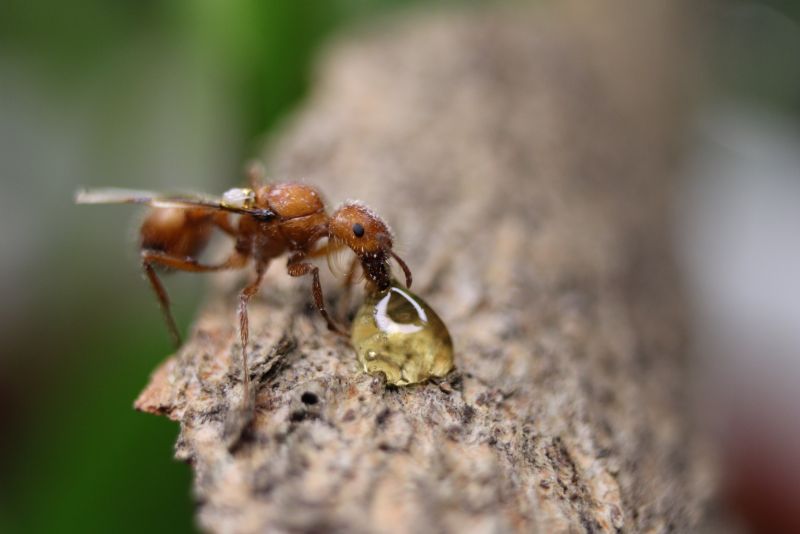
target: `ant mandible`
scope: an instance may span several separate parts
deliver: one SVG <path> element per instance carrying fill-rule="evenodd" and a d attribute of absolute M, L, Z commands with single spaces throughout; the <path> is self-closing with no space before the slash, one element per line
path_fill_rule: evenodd
<path fill-rule="evenodd" d="M 316 307 L 326 321 L 329 330 L 346 335 L 333 321 L 325 308 L 318 267 L 305 260 L 332 254 L 346 246 L 356 254 L 348 278 L 359 261 L 367 283 L 378 290 L 386 289 L 391 283 L 390 256 L 396 260 L 404 272 L 407 286 L 411 286 L 411 273 L 404 261 L 392 250 L 393 237 L 389 228 L 377 214 L 359 202 L 346 202 L 330 216 L 326 213 L 322 197 L 314 187 L 299 183 L 261 184 L 263 173 L 259 165 L 251 165 L 248 171 L 251 187 L 228 190 L 221 198 L 190 195 L 168 195 L 151 192 L 109 188 L 79 191 L 74 199 L 81 204 L 130 203 L 149 205 L 151 209 L 141 225 L 139 245 L 143 270 L 158 299 L 167 325 L 177 348 L 182 342 L 171 311 L 170 300 L 157 271 L 211 272 L 245 268 L 251 259 L 255 267 L 255 278 L 240 291 L 238 307 L 244 401 L 250 399 L 250 382 L 247 352 L 249 333 L 247 304 L 258 291 L 270 261 L 288 252 L 287 273 L 293 277 L 312 275 L 312 294 Z M 197 258 L 207 245 L 215 227 L 235 240 L 234 250 L 227 259 L 216 265 L 201 264 Z M 238 222 L 231 219 L 231 215 L 239 215 Z M 325 237 L 326 243 L 318 244 Z"/>

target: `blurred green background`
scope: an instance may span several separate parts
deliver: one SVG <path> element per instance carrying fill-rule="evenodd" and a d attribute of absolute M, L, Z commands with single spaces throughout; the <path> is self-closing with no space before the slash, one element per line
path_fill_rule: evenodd
<path fill-rule="evenodd" d="M 0 532 L 121 532 L 194 531 L 190 468 L 171 459 L 177 423 L 132 411 L 132 403 L 159 362 L 172 352 L 168 336 L 147 284 L 140 277 L 134 249 L 135 210 L 124 207 L 75 207 L 71 198 L 76 187 L 102 185 L 218 192 L 241 182 L 242 161 L 258 153 L 265 137 L 307 92 L 316 51 L 334 29 L 382 14 L 402 3 L 389 0 L 340 0 L 317 2 L 238 0 L 128 1 L 82 0 L 71 2 L 6 0 L 0 4 L 0 133 L 3 188 L 0 213 L 3 260 L 0 281 L 4 303 L 0 315 L 4 345 L 0 371 Z M 203 294 L 203 276 L 168 279 L 180 324 L 185 330 Z"/>
<path fill-rule="evenodd" d="M 334 31 L 351 24 L 371 25 L 409 3 L 396 0 L 327 0 L 323 1 L 191 0 L 80 0 L 72 2 L 4 0 L 0 5 L 0 242 L 2 246 L 0 328 L 4 345 L 0 359 L 0 532 L 87 532 L 194 531 L 190 468 L 171 460 L 178 425 L 163 418 L 136 413 L 131 406 L 152 371 L 172 350 L 153 297 L 140 275 L 134 248 L 135 210 L 123 206 L 75 207 L 71 198 L 77 186 L 120 186 L 217 192 L 241 182 L 242 161 L 258 153 L 264 140 L 309 90 L 316 53 Z M 800 115 L 800 70 L 796 56 L 798 8 L 792 1 L 715 2 L 713 48 L 712 95 L 748 101 L 796 121 Z M 185 330 L 203 294 L 203 277 L 181 276 L 168 280 L 180 324 Z"/>

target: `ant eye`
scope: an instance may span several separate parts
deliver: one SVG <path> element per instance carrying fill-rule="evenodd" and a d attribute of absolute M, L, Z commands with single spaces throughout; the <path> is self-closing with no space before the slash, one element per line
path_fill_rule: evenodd
<path fill-rule="evenodd" d="M 356 237 L 360 238 L 364 235 L 365 231 L 364 226 L 359 223 L 355 223 L 352 227 L 353 232 Z"/>

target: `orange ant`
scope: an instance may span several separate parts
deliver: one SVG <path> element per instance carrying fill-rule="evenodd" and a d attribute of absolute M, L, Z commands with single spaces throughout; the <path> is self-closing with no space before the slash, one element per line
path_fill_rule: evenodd
<path fill-rule="evenodd" d="M 261 168 L 254 166 L 249 169 L 251 187 L 230 189 L 219 198 L 190 195 L 171 195 L 111 188 L 79 191 L 74 199 L 81 204 L 132 203 L 151 206 L 140 230 L 140 248 L 142 267 L 158 299 L 168 328 L 177 348 L 182 342 L 171 311 L 169 297 L 156 271 L 210 272 L 244 268 L 251 258 L 255 263 L 255 278 L 240 291 L 238 313 L 242 351 L 241 358 L 245 404 L 250 400 L 250 382 L 247 351 L 249 334 L 247 304 L 260 287 L 270 261 L 288 252 L 287 271 L 293 277 L 312 275 L 312 294 L 316 307 L 326 321 L 329 330 L 347 336 L 333 321 L 326 310 L 317 267 L 304 260 L 331 254 L 346 247 L 356 254 L 347 277 L 349 283 L 358 260 L 363 270 L 367 284 L 383 291 L 392 282 L 388 258 L 393 257 L 404 271 L 407 286 L 411 286 L 411 273 L 404 261 L 392 250 L 393 238 L 391 231 L 378 215 L 358 202 L 347 202 L 329 216 L 319 193 L 313 186 L 297 183 L 260 184 Z M 215 227 L 236 240 L 234 250 L 226 260 L 216 265 L 202 264 L 196 259 L 206 246 Z M 238 222 L 230 219 L 231 214 L 239 216 Z M 328 238 L 322 246 L 317 245 L 322 238 Z"/>

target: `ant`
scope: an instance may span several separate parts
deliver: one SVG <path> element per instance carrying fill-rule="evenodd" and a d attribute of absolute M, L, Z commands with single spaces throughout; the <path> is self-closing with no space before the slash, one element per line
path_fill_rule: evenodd
<path fill-rule="evenodd" d="M 305 260 L 332 254 L 346 247 L 356 254 L 345 280 L 349 283 L 359 261 L 368 285 L 378 290 L 385 290 L 392 281 L 389 259 L 393 257 L 404 271 L 407 286 L 411 286 L 411 272 L 403 260 L 392 250 L 393 234 L 377 214 L 359 202 L 348 201 L 329 216 L 319 192 L 314 187 L 300 183 L 262 184 L 263 171 L 257 164 L 248 169 L 250 188 L 231 188 L 220 198 L 192 195 L 172 195 L 112 188 L 77 191 L 75 202 L 81 204 L 132 203 L 151 206 L 141 226 L 139 246 L 143 270 L 159 302 L 166 324 L 177 348 L 181 340 L 171 309 L 169 296 L 158 275 L 158 271 L 211 272 L 245 268 L 252 258 L 255 268 L 255 278 L 242 289 L 239 295 L 238 311 L 244 402 L 250 403 L 250 382 L 247 352 L 249 333 L 247 304 L 260 288 L 270 261 L 288 252 L 287 273 L 293 277 L 312 275 L 312 294 L 317 309 L 326 321 L 329 330 L 347 336 L 334 322 L 326 310 L 317 266 Z M 207 245 L 215 227 L 235 240 L 234 250 L 227 259 L 216 265 L 201 264 L 197 258 Z M 238 221 L 230 219 L 238 214 Z"/>

